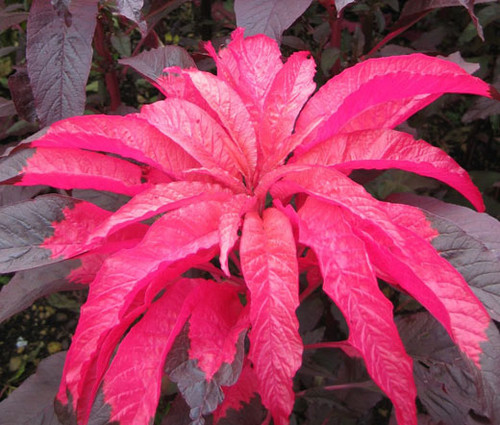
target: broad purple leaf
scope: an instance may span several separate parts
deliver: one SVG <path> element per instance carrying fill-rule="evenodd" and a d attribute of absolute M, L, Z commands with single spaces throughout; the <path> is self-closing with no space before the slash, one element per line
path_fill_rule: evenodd
<path fill-rule="evenodd" d="M 2 221 L 0 228 L 0 251 L 2 260 L 0 267 L 1 273 L 32 268 L 58 261 L 81 252 L 83 247 L 77 245 L 89 230 L 93 228 L 99 220 L 109 213 L 103 212 L 99 208 L 85 202 L 58 195 L 44 195 L 28 201 L 0 208 L 0 214 Z"/>
<path fill-rule="evenodd" d="M 500 222 L 484 213 L 481 214 L 467 208 L 445 203 L 436 199 L 407 194 L 390 197 L 393 202 L 401 202 L 416 206 L 424 211 L 431 224 L 438 232 L 438 236 L 431 241 L 433 245 L 462 275 L 476 295 L 485 306 L 491 317 L 500 322 Z"/>
<path fill-rule="evenodd" d="M 70 290 L 84 289 L 85 286 L 68 281 L 68 277 L 72 270 L 80 267 L 80 260 L 73 259 L 59 263 L 43 266 L 29 270 L 17 272 L 7 285 L 3 286 L 0 292 L 0 323 L 17 313 L 29 307 L 35 301 L 40 298 L 55 292 Z"/>
<path fill-rule="evenodd" d="M 34 149 L 20 149 L 9 156 L 0 160 L 1 171 L 0 180 L 3 184 L 8 183 L 25 186 L 42 184 L 63 189 L 79 188 L 84 189 L 97 189 L 106 190 L 127 195 L 133 195 L 148 187 L 143 184 L 143 169 L 139 166 L 121 159 L 97 153 L 68 148 L 38 148 Z"/>
<path fill-rule="evenodd" d="M 35 102 L 37 114 L 43 126 L 47 125 L 64 118 L 83 114 L 86 99 L 85 88 L 92 60 L 92 49 L 91 45 L 96 22 L 98 0 L 72 0 L 66 9 L 55 10 L 51 3 L 45 0 L 34 0 L 31 7 L 27 28 L 27 67 Z"/>
<path fill-rule="evenodd" d="M 347 174 L 356 169 L 379 169 L 396 168 L 401 169 L 440 180 L 454 188 L 465 196 L 480 211 L 484 211 L 484 205 L 481 194 L 468 175 L 457 163 L 442 150 L 431 145 L 422 140 L 416 140 L 410 134 L 388 129 L 377 129 L 338 134 L 318 144 L 302 155 L 298 154 L 292 163 L 323 165 L 335 168 Z"/>
<path fill-rule="evenodd" d="M 120 344 L 117 352 L 108 370 L 104 376 L 102 387 L 91 412 L 89 422 L 94 425 L 115 422 L 121 425 L 129 425 L 150 423 L 155 416 L 156 409 L 160 394 L 163 371 L 163 366 L 165 359 L 173 344 L 177 335 L 181 331 L 189 313 L 184 306 L 186 298 L 198 285 L 201 281 L 183 279 L 168 287 L 160 299 L 155 302 L 137 324 L 133 327 Z"/>
<path fill-rule="evenodd" d="M 257 213 L 248 213 L 245 217 L 242 234 L 240 251 L 243 274 L 251 295 L 250 308 L 250 319 L 252 326 L 250 337 L 250 348 L 249 357 L 254 365 L 259 382 L 259 390 L 263 403 L 270 411 L 277 425 L 287 424 L 294 402 L 292 379 L 301 363 L 302 349 L 302 342 L 298 333 L 298 322 L 295 311 L 299 304 L 298 295 L 298 269 L 295 242 L 291 225 L 287 217 L 276 209 L 272 208 L 264 211 L 262 219 Z"/>
<path fill-rule="evenodd" d="M 66 352 L 61 352 L 41 361 L 35 374 L 31 376 L 16 390 L 5 400 L 0 403 L 0 425 L 61 425 L 55 414 L 53 402 L 61 379 Z"/>
<path fill-rule="evenodd" d="M 412 362 L 405 351 L 392 318 L 392 305 L 384 296 L 379 289 L 374 270 L 370 264 L 364 243 L 354 233 L 339 207 L 328 205 L 309 198 L 299 212 L 299 241 L 313 249 L 318 258 L 324 280 L 323 289 L 344 314 L 349 327 L 349 341 L 363 356 L 368 371 L 373 379 L 392 401 L 394 405 L 399 424 L 416 424 L 416 389 L 414 385 L 412 373 Z"/>
<path fill-rule="evenodd" d="M 250 2 L 245 0 L 235 0 L 234 8 L 238 27 L 244 28 L 247 36 L 258 34 L 264 34 L 280 42 L 282 34 L 295 20 L 301 16 L 311 3 L 311 0 L 299 0 L 291 2 L 284 0 L 255 0 Z"/>
<path fill-rule="evenodd" d="M 135 56 L 128 58 L 123 58 L 119 60 L 119 63 L 130 66 L 149 80 L 154 83 L 162 75 L 165 68 L 172 67 L 191 68 L 196 66 L 194 61 L 186 50 L 181 47 L 172 45 L 169 45 L 154 49 L 142 52 Z"/>
<path fill-rule="evenodd" d="M 337 13 L 337 17 L 340 17 L 343 10 L 346 7 L 350 4 L 354 3 L 357 0 L 334 0 L 334 2 L 336 9 Z"/>

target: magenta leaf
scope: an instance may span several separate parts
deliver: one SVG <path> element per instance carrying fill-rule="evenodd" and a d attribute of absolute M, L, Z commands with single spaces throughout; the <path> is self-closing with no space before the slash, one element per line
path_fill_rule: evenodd
<path fill-rule="evenodd" d="M 410 204 L 418 207 L 423 210 L 434 229 L 438 230 L 438 235 L 432 241 L 433 246 L 460 272 L 471 288 L 484 305 L 493 319 L 500 321 L 500 223 L 485 213 L 481 214 L 466 208 L 446 203 L 432 198 L 420 197 L 408 194 L 392 196 L 391 200 Z"/>
<path fill-rule="evenodd" d="M 299 137 L 307 138 L 308 142 L 302 145 L 301 150 L 306 150 L 318 142 L 338 133 L 353 120 L 372 108 L 373 116 L 370 120 L 370 128 L 392 128 L 404 121 L 411 115 L 430 103 L 430 99 L 435 100 L 435 96 L 450 92 L 476 94 L 491 97 L 489 85 L 477 78 L 471 76 L 459 66 L 451 62 L 418 54 L 404 56 L 400 56 L 367 60 L 350 68 L 328 81 L 311 99 L 305 106 L 298 119 L 296 129 Z M 400 111 L 393 115 L 381 114 L 379 108 L 397 101 Z M 416 75 L 414 69 L 420 69 Z M 365 127 L 358 129 L 369 129 Z"/>
<path fill-rule="evenodd" d="M 110 414 L 106 419 L 106 423 L 115 422 L 121 425 L 132 425 L 140 423 L 149 423 L 154 418 L 161 388 L 162 370 L 165 359 L 188 316 L 188 312 L 184 308 L 186 297 L 194 290 L 200 282 L 195 280 L 183 279 L 168 287 L 160 299 L 154 302 L 138 324 L 134 326 L 121 343 L 111 364 L 103 379 L 102 387 L 92 408 L 89 420 L 92 424 L 96 422 L 96 418 L 103 418 L 105 410 L 110 410 Z"/>
<path fill-rule="evenodd" d="M 243 0 L 235 0 L 234 6 L 237 24 L 237 26 L 244 28 L 247 36 L 258 34 L 264 34 L 280 42 L 283 33 L 297 18 L 301 16 L 311 3 L 311 0 L 303 0 L 295 1 L 291 3 L 286 0 L 257 0 L 250 2 Z"/>
<path fill-rule="evenodd" d="M 35 101 L 37 114 L 43 126 L 48 125 L 56 121 L 70 116 L 83 114 L 85 103 L 85 88 L 92 60 L 92 40 L 96 23 L 97 9 L 97 0 L 89 1 L 83 0 L 71 1 L 67 8 L 56 10 L 51 3 L 44 0 L 34 0 L 30 10 L 27 28 L 27 42 L 28 72 Z"/>
<path fill-rule="evenodd" d="M 245 217 L 241 241 L 241 260 L 243 274 L 250 292 L 250 319 L 252 326 L 250 337 L 250 350 L 249 357 L 254 365 L 259 381 L 259 393 L 265 407 L 269 409 L 277 425 L 286 425 L 294 403 L 294 395 L 292 389 L 292 379 L 301 362 L 302 342 L 298 333 L 298 322 L 295 311 L 299 304 L 298 297 L 298 268 L 293 233 L 288 218 L 276 209 L 268 209 L 264 211 L 262 220 L 257 213 L 248 213 Z"/>
<path fill-rule="evenodd" d="M 378 129 L 339 134 L 325 140 L 303 154 L 297 156 L 294 163 L 301 164 L 312 164 L 329 166 L 348 174 L 355 169 L 377 169 L 398 168 L 440 180 L 462 193 L 480 211 L 484 211 L 484 204 L 480 192 L 472 182 L 466 171 L 459 166 L 456 162 L 443 151 L 421 140 L 414 139 L 411 135 L 390 129 Z"/>
<path fill-rule="evenodd" d="M 154 49 L 142 52 L 135 56 L 128 58 L 123 58 L 119 60 L 119 63 L 130 66 L 152 82 L 155 83 L 158 78 L 162 75 L 165 68 L 175 66 L 183 68 L 188 68 L 195 67 L 195 63 L 187 51 L 181 47 L 172 45 L 169 45 Z"/>
<path fill-rule="evenodd" d="M 5 400 L 0 403 L 0 425 L 10 425 L 14 424 L 25 425 L 61 425 L 54 411 L 54 400 L 62 374 L 66 352 L 60 352 L 49 357 L 41 361 L 35 374 L 31 376 Z"/>
<path fill-rule="evenodd" d="M 182 171 L 200 165 L 176 144 L 138 115 L 133 114 L 126 117 L 98 115 L 79 117 L 75 117 L 58 122 L 51 126 L 45 135 L 30 144 L 34 147 L 70 147 L 96 151 L 101 151 L 105 145 L 107 152 L 113 153 L 145 163 L 175 176 Z"/>
<path fill-rule="evenodd" d="M 64 189 L 78 188 L 87 189 L 100 189 L 128 195 L 134 195 L 145 188 L 142 181 L 143 177 L 143 169 L 136 165 L 118 158 L 103 155 L 98 153 L 66 148 L 39 148 L 35 149 L 22 149 L 0 160 L 1 171 L 0 178 L 1 183 L 12 183 L 25 186 L 42 184 Z"/>
<path fill-rule="evenodd" d="M 413 381 L 411 360 L 405 352 L 392 317 L 392 305 L 379 290 L 374 270 L 370 264 L 364 243 L 355 235 L 339 207 L 326 205 L 310 198 L 299 211 L 299 241 L 313 249 L 318 258 L 324 280 L 323 289 L 344 314 L 350 328 L 349 339 L 351 345 L 359 351 L 365 360 L 368 371 L 373 379 L 392 401 L 394 405 L 399 424 L 409 424 L 416 425 L 416 409 L 415 405 L 416 389 Z"/>

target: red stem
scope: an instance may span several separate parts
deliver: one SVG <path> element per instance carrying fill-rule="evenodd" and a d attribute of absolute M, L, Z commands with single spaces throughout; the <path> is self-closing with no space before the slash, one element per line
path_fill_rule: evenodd
<path fill-rule="evenodd" d="M 321 389 L 328 391 L 342 390 L 356 388 L 368 388 L 374 385 L 373 381 L 369 380 L 369 381 L 356 382 L 344 384 L 334 385 L 317 388 L 313 388 L 316 390 Z M 313 389 L 309 389 L 305 390 L 295 393 L 296 397 L 301 397 L 307 395 L 308 392 Z"/>
<path fill-rule="evenodd" d="M 117 109 L 121 104 L 121 99 L 119 87 L 119 82 L 113 59 L 109 49 L 110 42 L 109 37 L 106 33 L 104 26 L 105 15 L 99 15 L 97 22 L 94 38 L 94 44 L 96 51 L 101 58 L 100 65 L 105 74 L 105 85 L 110 97 L 110 110 L 113 111 Z"/>

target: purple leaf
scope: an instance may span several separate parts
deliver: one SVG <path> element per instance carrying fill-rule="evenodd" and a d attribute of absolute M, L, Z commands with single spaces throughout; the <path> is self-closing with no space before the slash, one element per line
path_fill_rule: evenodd
<path fill-rule="evenodd" d="M 91 45 L 96 23 L 97 7 L 97 0 L 72 0 L 67 10 L 62 6 L 55 10 L 51 3 L 45 0 L 34 0 L 30 12 L 27 29 L 27 42 L 28 72 L 34 96 L 37 113 L 43 126 L 47 125 L 64 118 L 83 114 L 85 103 L 85 87 L 90 69 L 92 58 L 92 49 Z"/>
<path fill-rule="evenodd" d="M 16 109 L 14 105 L 13 101 L 6 99 L 2 97 L 1 99 L 0 97 L 0 117 L 9 117 L 16 114 Z"/>
<path fill-rule="evenodd" d="M 334 1 L 337 12 L 337 16 L 340 17 L 341 13 L 345 7 L 352 3 L 353 3 L 357 0 L 336 0 Z"/>
<path fill-rule="evenodd" d="M 147 23 L 143 19 L 141 12 L 143 5 L 143 0 L 116 0 L 116 7 L 118 14 L 123 16 L 137 24 L 139 29 L 142 34 L 146 34 L 147 28 Z"/>
<path fill-rule="evenodd" d="M 53 404 L 55 396 L 57 392 L 62 373 L 66 352 L 60 352 L 43 360 L 38 367 L 37 372 L 29 378 L 5 400 L 0 405 L 0 425 L 61 425 L 55 414 Z"/>
<path fill-rule="evenodd" d="M 36 118 L 36 114 L 33 93 L 30 84 L 30 80 L 27 72 L 25 68 L 18 68 L 15 73 L 8 78 L 9 89 L 19 118 L 23 119 L 29 122 L 35 122 Z"/>
<path fill-rule="evenodd" d="M 500 223 L 492 217 L 484 213 L 479 213 L 467 208 L 446 203 L 436 199 L 408 194 L 400 194 L 389 197 L 391 201 L 406 203 L 422 209 L 434 227 L 440 234 L 432 240 L 433 246 L 460 272 L 475 294 L 485 306 L 490 316 L 496 320 L 500 320 Z"/>
<path fill-rule="evenodd" d="M 67 290 L 83 289 L 84 286 L 69 282 L 67 279 L 72 270 L 80 266 L 80 261 L 75 259 L 63 262 L 44 266 L 29 270 L 18 272 L 0 292 L 0 322 L 6 320 L 15 314 L 29 307 L 35 301 L 40 298 L 55 292 Z"/>
<path fill-rule="evenodd" d="M 162 75 L 164 68 L 176 66 L 183 68 L 195 67 L 195 63 L 187 51 L 181 47 L 171 45 L 145 51 L 133 57 L 120 59 L 119 62 L 123 65 L 129 65 L 145 77 L 154 82 Z"/>
<path fill-rule="evenodd" d="M 244 0 L 235 0 L 234 8 L 237 22 L 237 26 L 245 28 L 245 35 L 248 36 L 261 33 L 280 41 L 282 33 L 300 16 L 301 16 L 311 3 L 311 0 L 298 0 L 291 2 L 287 0 L 256 0 L 252 1 Z"/>

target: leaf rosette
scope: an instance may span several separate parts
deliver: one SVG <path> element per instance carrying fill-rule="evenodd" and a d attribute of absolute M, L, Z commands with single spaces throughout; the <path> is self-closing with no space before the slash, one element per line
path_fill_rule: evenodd
<path fill-rule="evenodd" d="M 216 52 L 210 44 L 205 47 L 217 64 L 217 76 L 195 69 L 168 68 L 155 82 L 167 99 L 143 106 L 141 112 L 124 117 L 99 115 L 70 118 L 54 123 L 44 135 L 12 151 L 2 161 L 0 177 L 4 183 L 24 186 L 43 184 L 62 189 L 104 190 L 128 196 L 128 201 L 115 211 L 107 211 L 89 202 L 59 195 L 47 195 L 2 210 L 2 271 L 16 271 L 72 259 L 72 272 L 91 288 L 66 359 L 57 401 L 60 420 L 88 423 L 146 424 L 153 421 L 165 366 L 190 405 L 192 421 L 202 424 L 204 415 L 214 412 L 217 421 L 258 395 L 277 425 L 287 424 L 294 404 L 293 378 L 302 363 L 303 344 L 298 331 L 299 276 L 306 252 L 322 277 L 309 282 L 308 292 L 320 286 L 342 312 L 350 329 L 345 351 L 363 358 L 371 378 L 393 402 L 399 425 L 417 425 L 412 360 L 406 353 L 393 320 L 392 305 L 378 288 L 377 277 L 414 297 L 441 323 L 460 350 L 480 369 L 482 349 L 492 319 L 461 276 L 430 243 L 438 234 L 421 210 L 413 206 L 379 201 L 348 176 L 353 170 L 397 168 L 437 179 L 460 191 L 480 212 L 484 210 L 481 194 L 461 167 L 441 150 L 394 128 L 444 93 L 467 93 L 491 97 L 488 85 L 453 63 L 419 54 L 368 60 L 344 71 L 315 92 L 315 63 L 308 52 L 296 52 L 283 62 L 277 42 L 261 34 L 244 38 L 242 29 L 236 29 L 228 46 Z M 188 354 L 178 355 L 175 342 L 187 333 Z M 203 278 L 186 277 L 192 268 L 203 271 Z M 243 350 L 244 335 L 248 334 L 249 350 Z"/>

